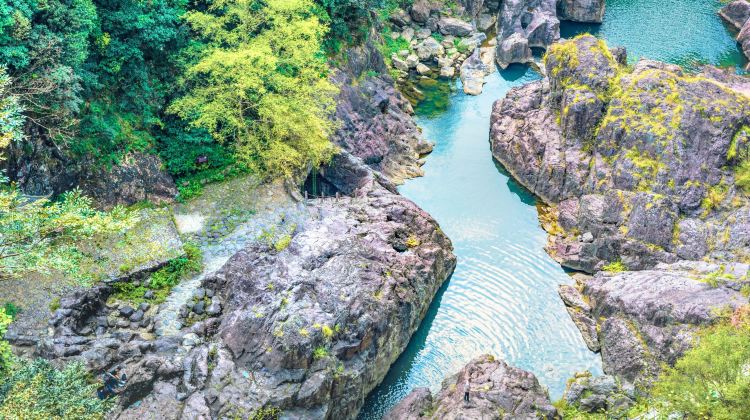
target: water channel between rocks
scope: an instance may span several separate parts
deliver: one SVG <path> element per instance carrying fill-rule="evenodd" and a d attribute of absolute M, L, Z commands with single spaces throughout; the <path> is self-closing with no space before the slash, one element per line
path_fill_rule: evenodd
<path fill-rule="evenodd" d="M 539 225 L 534 197 L 512 180 L 492 159 L 488 142 L 490 113 L 494 101 L 503 97 L 509 89 L 539 78 L 537 73 L 525 66 L 512 66 L 507 70 L 489 75 L 482 95 L 468 96 L 459 91 L 459 83 L 440 82 L 426 89 L 426 99 L 417 106 L 417 120 L 427 138 L 437 144 L 427 160 L 424 177 L 407 181 L 399 191 L 432 215 L 452 240 L 459 260 L 454 275 L 439 291 L 424 321 L 401 356 L 393 365 L 382 383 L 369 395 L 359 419 L 378 419 L 415 387 L 424 386 L 436 391 L 445 377 L 459 370 L 466 362 L 481 354 L 490 353 L 535 374 L 554 400 L 561 397 L 567 379 L 577 371 L 590 370 L 595 374 L 601 373 L 601 358 L 587 349 L 578 331 L 568 316 L 556 292 L 558 284 L 572 282 L 569 275 L 543 251 L 546 235 Z M 742 66 L 744 62 L 731 33 L 716 15 L 721 2 L 697 0 L 609 0 L 603 25 L 563 24 L 561 30 L 563 38 L 589 31 L 611 44 L 626 46 L 631 62 L 638 56 L 690 66 L 699 63 Z"/>

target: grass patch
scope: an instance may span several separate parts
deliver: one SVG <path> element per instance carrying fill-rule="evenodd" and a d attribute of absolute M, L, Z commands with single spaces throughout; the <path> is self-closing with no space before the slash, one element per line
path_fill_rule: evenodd
<path fill-rule="evenodd" d="M 136 304 L 143 302 L 148 302 L 156 304 L 164 302 L 174 286 L 176 286 L 181 280 L 199 272 L 202 268 L 202 254 L 200 248 L 194 244 L 190 243 L 186 243 L 183 248 L 185 255 L 172 260 L 164 267 L 153 273 L 150 278 L 148 285 L 142 284 L 137 285 L 129 282 L 119 282 L 114 284 L 115 292 L 111 295 L 110 299 L 127 301 Z M 147 291 L 152 291 L 154 296 L 149 299 L 144 297 Z"/>

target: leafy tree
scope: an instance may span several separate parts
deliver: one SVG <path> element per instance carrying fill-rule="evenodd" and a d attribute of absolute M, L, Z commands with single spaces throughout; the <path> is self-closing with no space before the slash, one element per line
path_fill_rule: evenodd
<path fill-rule="evenodd" d="M 96 25 L 96 9 L 91 0 L 9 0 L 0 5 L 0 66 L 5 66 L 13 79 L 13 93 L 18 97 L 25 109 L 27 118 L 34 124 L 45 128 L 53 138 L 68 137 L 72 136 L 75 123 L 74 114 L 78 111 L 83 100 L 81 93 L 84 76 L 83 65 L 88 55 L 89 37 Z"/>
<path fill-rule="evenodd" d="M 310 163 L 317 165 L 329 158 L 334 149 L 327 139 L 333 128 L 330 116 L 333 110 L 335 89 L 326 77 L 327 67 L 321 52 L 321 44 L 326 28 L 313 12 L 314 4 L 309 0 L 215 0 L 205 12 L 189 11 L 185 18 L 206 44 L 196 63 L 189 67 L 186 77 L 188 93 L 171 104 L 169 111 L 189 121 L 192 127 L 205 129 L 220 143 L 233 145 L 238 159 L 260 173 L 289 175 Z"/>
<path fill-rule="evenodd" d="M 97 233 L 117 231 L 133 225 L 136 220 L 121 207 L 116 208 L 107 214 L 93 209 L 91 200 L 76 191 L 65 193 L 61 200 L 53 202 L 47 199 L 31 200 L 21 194 L 15 186 L 7 184 L 7 179 L 1 179 L 0 184 L 0 276 L 12 275 L 32 267 L 39 269 L 54 263 L 56 255 L 69 249 L 65 245 L 72 245 L 82 238 L 91 236 Z M 2 150 L 9 142 L 18 140 L 21 136 L 20 129 L 22 122 L 21 110 L 16 97 L 8 92 L 9 78 L 0 70 L 0 159 L 2 159 Z"/>

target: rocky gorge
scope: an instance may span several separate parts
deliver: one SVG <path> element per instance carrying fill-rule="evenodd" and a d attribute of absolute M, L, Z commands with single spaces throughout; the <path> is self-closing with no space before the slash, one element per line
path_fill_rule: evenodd
<path fill-rule="evenodd" d="M 485 76 L 510 64 L 532 62 L 531 47 L 547 48 L 542 79 L 513 89 L 493 106 L 490 137 L 493 157 L 522 185 L 543 201 L 539 218 L 550 237 L 546 251 L 563 265 L 577 271 L 574 284 L 560 286 L 559 295 L 588 349 L 601 354 L 605 375 L 579 374 L 570 381 L 562 400 L 586 412 L 622 413 L 647 393 L 662 364 L 672 364 L 694 344 L 699 329 L 716 323 L 749 302 L 750 205 L 735 173 L 750 149 L 750 84 L 745 77 L 708 66 L 696 75 L 674 65 L 644 59 L 628 67 L 624 48 L 611 48 L 591 35 L 559 42 L 559 20 L 600 22 L 604 12 L 604 1 L 563 1 L 557 2 L 468 2 L 458 10 L 423 1 L 389 16 L 391 40 L 407 40 L 409 47 L 385 58 L 374 43 L 348 49 L 331 79 L 339 86 L 335 117 L 340 125 L 331 138 L 341 150 L 330 163 L 310 172 L 306 181 L 285 188 L 265 187 L 269 196 L 284 197 L 270 223 L 243 222 L 244 238 L 196 278 L 179 310 L 169 304 L 129 303 L 111 299 L 120 283 L 146 284 L 167 258 L 83 290 L 66 291 L 47 326 L 33 325 L 34 334 L 19 333 L 21 325 L 5 337 L 24 351 L 63 363 L 82 359 L 93 373 L 121 365 L 129 378 L 111 418 L 219 418 L 264 416 L 290 418 L 356 418 L 367 397 L 405 350 L 458 263 L 452 243 L 432 216 L 398 192 L 396 185 L 423 173 L 422 165 L 432 148 L 413 119 L 413 106 L 395 85 L 411 77 L 460 77 L 466 94 L 481 94 Z M 440 418 L 558 418 L 562 415 L 535 374 L 483 354 L 444 380 L 439 390 L 416 388 L 384 417 L 391 419 Z M 98 198 L 103 207 L 144 200 L 170 203 L 176 189 L 156 157 L 135 155 L 108 174 L 77 174 L 59 185 L 78 185 Z M 47 194 L 52 169 L 27 160 L 18 180 Z M 158 329 L 167 312 L 178 312 L 175 329 Z M 183 246 L 168 220 L 170 249 Z M 472 403 L 461 403 L 463 384 L 470 383 Z"/>

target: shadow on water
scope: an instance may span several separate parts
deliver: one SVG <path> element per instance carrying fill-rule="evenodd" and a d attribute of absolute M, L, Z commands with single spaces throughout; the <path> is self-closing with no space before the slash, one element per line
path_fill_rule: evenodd
<path fill-rule="evenodd" d="M 425 316 L 417 330 L 411 338 L 406 348 L 393 364 L 381 383 L 367 398 L 379 400 L 381 392 L 392 392 L 393 387 L 398 388 L 405 387 L 406 379 L 414 365 L 417 357 L 425 348 L 427 339 L 433 323 L 437 315 L 444 295 L 452 278 L 448 278 L 438 290 Z M 368 412 L 368 407 L 364 407 L 363 411 L 360 413 L 359 418 L 364 419 L 376 417 Z M 403 389 L 404 393 L 408 393 L 411 389 Z"/>
<path fill-rule="evenodd" d="M 525 187 L 516 181 L 500 162 L 493 158 L 491 159 L 498 171 L 508 179 L 506 183 L 510 192 L 516 196 L 523 203 L 530 206 L 536 206 L 537 200 L 535 195 Z"/>

